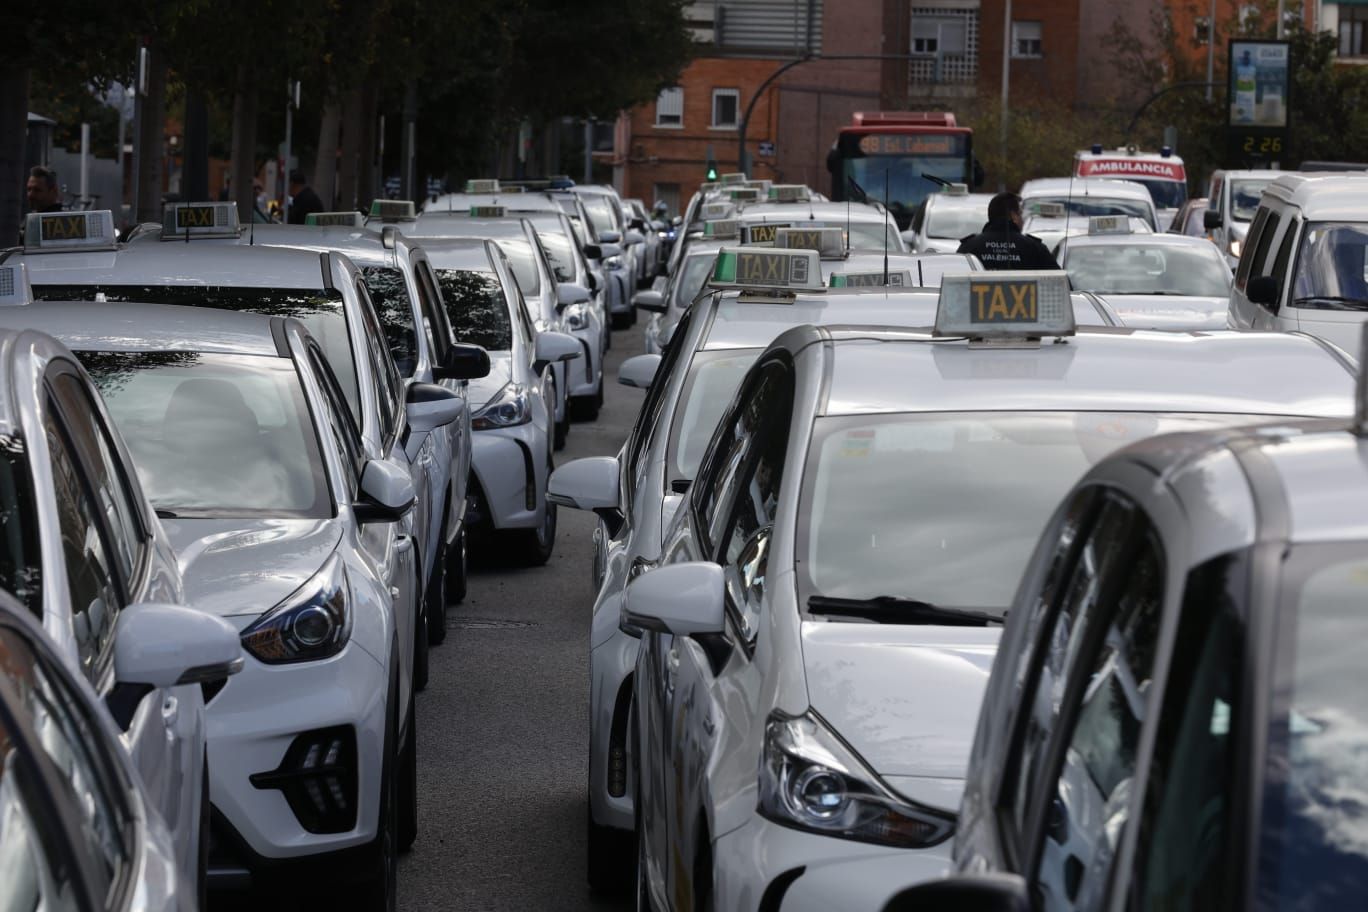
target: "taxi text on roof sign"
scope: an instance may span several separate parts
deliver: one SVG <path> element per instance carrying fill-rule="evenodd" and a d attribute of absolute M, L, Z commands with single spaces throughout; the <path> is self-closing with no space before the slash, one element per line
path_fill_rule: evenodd
<path fill-rule="evenodd" d="M 734 202 L 758 202 L 761 198 L 761 191 L 755 188 L 747 187 L 734 187 L 729 189 L 729 197 Z"/>
<path fill-rule="evenodd" d="M 25 251 L 96 250 L 114 250 L 117 242 L 111 210 L 94 210 L 85 212 L 29 213 L 25 219 Z"/>
<path fill-rule="evenodd" d="M 801 184 L 774 184 L 769 189 L 768 200 L 775 202 L 792 202 L 807 201 L 809 197 L 808 188 Z"/>
<path fill-rule="evenodd" d="M 729 202 L 711 202 L 705 204 L 702 208 L 702 216 L 704 220 L 722 219 L 726 218 L 732 214 L 734 208 Z"/>
<path fill-rule="evenodd" d="M 372 203 L 370 211 L 370 217 L 388 221 L 405 221 L 416 220 L 416 213 L 413 201 L 403 200 L 376 199 Z"/>
<path fill-rule="evenodd" d="M 465 188 L 465 193 L 500 193 L 500 182 L 496 179 L 474 179 L 466 181 Z"/>
<path fill-rule="evenodd" d="M 202 203 L 170 203 L 165 206 L 161 236 L 163 240 L 184 240 L 190 237 L 236 238 L 239 228 L 236 204 L 231 202 L 206 202 Z"/>
<path fill-rule="evenodd" d="M 830 277 L 829 287 L 837 288 L 880 287 L 913 287 L 913 283 L 910 270 L 890 270 L 887 274 L 883 272 L 833 273 Z"/>
<path fill-rule="evenodd" d="M 720 175 L 718 183 L 722 185 L 742 184 L 746 182 L 748 178 L 744 172 L 725 173 Z"/>
<path fill-rule="evenodd" d="M 763 292 L 770 291 L 822 290 L 820 266 L 816 252 L 808 250 L 770 250 L 747 248 L 723 248 L 718 254 L 709 284 L 714 287 L 731 287 Z"/>
<path fill-rule="evenodd" d="M 305 218 L 305 224 L 309 226 L 326 227 L 364 227 L 364 217 L 359 211 L 351 210 L 349 211 L 340 211 L 308 213 Z"/>
<path fill-rule="evenodd" d="M 966 336 L 972 339 L 1036 339 L 1045 335 L 1072 335 L 1076 329 L 1067 273 L 1060 271 L 998 271 L 992 272 L 943 276 L 935 323 L 935 334 L 945 336 Z"/>
<path fill-rule="evenodd" d="M 699 186 L 699 193 L 707 193 L 719 189 L 721 183 L 714 181 L 701 183 Z"/>
<path fill-rule="evenodd" d="M 1133 233 L 1130 218 L 1122 215 L 1106 215 L 1089 217 L 1088 234 L 1092 236 L 1103 235 L 1127 235 Z"/>
<path fill-rule="evenodd" d="M 729 239 L 737 237 L 738 225 L 736 219 L 721 219 L 704 222 L 704 237 Z"/>
<path fill-rule="evenodd" d="M 1067 214 L 1067 208 L 1065 204 L 1056 202 L 1043 202 L 1036 205 L 1036 213 L 1042 217 L 1055 218 L 1064 218 Z"/>
<path fill-rule="evenodd" d="M 773 246 L 779 229 L 792 226 L 792 222 L 778 222 L 776 223 L 754 223 L 742 226 L 741 230 L 743 243 L 749 246 Z"/>
<path fill-rule="evenodd" d="M 486 205 L 470 206 L 469 215 L 476 218 L 500 218 L 505 216 L 506 212 L 506 208 L 502 206 Z"/>
<path fill-rule="evenodd" d="M 845 230 L 839 227 L 792 227 L 779 230 L 775 238 L 775 246 L 779 248 L 816 250 L 823 259 L 839 259 L 845 256 Z"/>

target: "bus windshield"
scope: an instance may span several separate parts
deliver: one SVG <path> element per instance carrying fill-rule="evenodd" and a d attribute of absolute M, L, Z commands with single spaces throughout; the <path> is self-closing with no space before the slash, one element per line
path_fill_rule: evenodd
<path fill-rule="evenodd" d="M 887 199 L 889 208 L 902 230 L 906 229 L 914 210 L 929 196 L 949 183 L 973 183 L 973 169 L 970 136 L 965 132 L 948 133 L 921 130 L 913 132 L 842 133 L 832 154 L 833 199 L 860 198 L 862 192 L 870 201 Z"/>

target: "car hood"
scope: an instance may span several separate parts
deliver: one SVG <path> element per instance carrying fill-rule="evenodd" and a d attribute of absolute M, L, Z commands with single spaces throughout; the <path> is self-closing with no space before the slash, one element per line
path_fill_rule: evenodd
<path fill-rule="evenodd" d="M 1114 310 L 1127 328 L 1185 331 L 1219 330 L 1227 328 L 1227 315 L 1229 302 L 1227 297 L 1099 294 Z"/>
<path fill-rule="evenodd" d="M 947 811 L 957 808 L 960 784 L 966 773 L 980 705 L 1002 629 L 807 621 L 803 625 L 803 654 L 810 704 L 873 770 L 897 786 L 897 779 L 942 780 L 945 788 L 939 789 Z M 916 800 L 927 793 L 920 789 L 912 797 Z"/>
<path fill-rule="evenodd" d="M 316 574 L 341 539 L 341 526 L 337 519 L 261 519 L 239 518 L 211 519 L 178 518 L 162 520 L 178 558 L 189 605 L 223 617 L 257 616 L 274 607 Z"/>
<path fill-rule="evenodd" d="M 512 372 L 512 353 L 507 351 L 498 352 L 493 351 L 489 353 L 490 371 L 485 377 L 470 380 L 468 388 L 468 400 L 471 406 L 472 414 L 482 408 L 510 381 Z"/>

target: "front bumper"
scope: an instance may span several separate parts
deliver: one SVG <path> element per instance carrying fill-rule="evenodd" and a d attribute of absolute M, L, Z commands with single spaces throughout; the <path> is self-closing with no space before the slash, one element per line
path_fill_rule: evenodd
<path fill-rule="evenodd" d="M 515 427 L 480 430 L 473 433 L 472 469 L 479 486 L 477 510 L 479 523 L 497 529 L 537 528 L 542 524 L 546 489 L 548 443 L 543 432 L 532 421 Z"/>
<path fill-rule="evenodd" d="M 898 849 L 818 835 L 781 826 L 755 814 L 741 827 L 716 840 L 713 850 L 715 910 L 721 912 L 828 912 L 833 908 L 849 912 L 878 912 L 893 895 L 910 885 L 945 875 L 951 867 L 951 840 L 928 849 Z"/>
<path fill-rule="evenodd" d="M 207 712 L 211 804 L 253 855 L 268 859 L 289 859 L 345 849 L 367 844 L 376 837 L 385 739 L 388 681 L 386 669 L 354 640 L 336 656 L 328 660 L 290 665 L 266 665 L 245 653 L 245 667 L 212 699 Z M 254 786 L 250 777 L 280 770 L 293 743 L 302 734 L 330 728 L 351 728 L 355 734 L 356 794 L 344 797 L 356 807 L 355 826 L 341 833 L 319 833 L 306 831 L 280 788 Z"/>
<path fill-rule="evenodd" d="M 589 802 L 591 818 L 596 824 L 631 831 L 635 828 L 633 803 L 634 785 L 632 774 L 630 715 L 632 683 L 640 641 L 618 630 L 607 640 L 590 651 L 591 685 L 590 708 Z M 610 790 L 610 769 L 622 787 Z"/>

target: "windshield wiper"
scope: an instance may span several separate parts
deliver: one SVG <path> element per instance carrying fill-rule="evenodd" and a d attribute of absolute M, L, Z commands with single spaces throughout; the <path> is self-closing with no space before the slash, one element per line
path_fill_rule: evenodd
<path fill-rule="evenodd" d="M 1003 618 L 989 613 L 969 609 L 945 608 L 923 601 L 892 596 L 878 596 L 867 599 L 860 599 L 815 595 L 808 599 L 808 611 L 814 615 L 852 617 L 879 622 L 952 626 L 972 626 L 979 627 L 1003 624 Z"/>
<path fill-rule="evenodd" d="M 1326 295 L 1312 295 L 1294 299 L 1293 306 L 1308 306 L 1318 309 L 1347 311 L 1368 309 L 1368 300 L 1347 297 Z"/>

